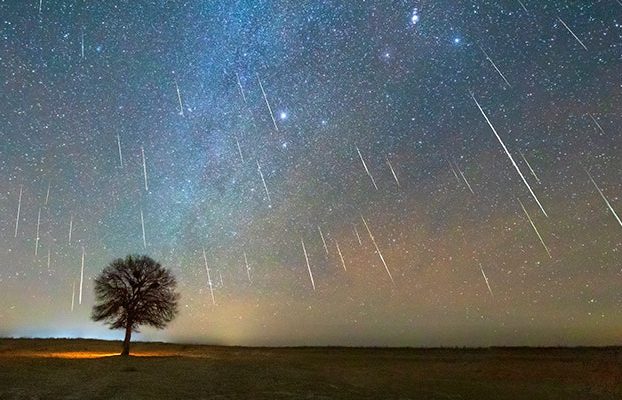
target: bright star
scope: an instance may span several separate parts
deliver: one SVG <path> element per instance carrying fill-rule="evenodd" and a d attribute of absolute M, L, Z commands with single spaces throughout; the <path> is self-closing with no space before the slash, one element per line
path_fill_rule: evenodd
<path fill-rule="evenodd" d="M 411 22 L 414 26 L 420 20 L 420 16 L 418 15 L 418 11 L 416 7 L 412 12 L 411 17 Z"/>
<path fill-rule="evenodd" d="M 279 115 L 281 120 L 285 120 L 287 117 L 287 113 L 283 111 L 279 113 L 281 114 Z"/>

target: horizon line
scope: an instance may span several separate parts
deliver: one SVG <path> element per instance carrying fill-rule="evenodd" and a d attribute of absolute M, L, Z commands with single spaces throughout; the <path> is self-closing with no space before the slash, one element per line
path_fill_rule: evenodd
<path fill-rule="evenodd" d="M 618 344 L 594 345 L 500 345 L 478 346 L 459 345 L 435 346 L 413 346 L 365 345 L 252 345 L 231 345 L 215 344 L 192 342 L 175 342 L 151 340 L 141 340 L 137 341 L 132 341 L 132 344 L 160 344 L 169 345 L 192 346 L 218 347 L 225 348 L 243 348 L 254 349 L 258 348 L 267 349 L 286 349 L 333 348 L 356 349 L 385 349 L 389 350 L 393 349 L 398 350 L 449 350 L 447 349 L 460 350 L 515 349 L 615 349 L 622 348 L 622 343 Z M 88 337 L 26 337 L 28 336 L 14 337 L 0 336 L 0 341 L 5 340 L 38 340 L 59 341 L 63 340 L 76 341 L 88 341 L 109 342 L 114 343 L 124 341 L 121 339 L 104 339 Z"/>

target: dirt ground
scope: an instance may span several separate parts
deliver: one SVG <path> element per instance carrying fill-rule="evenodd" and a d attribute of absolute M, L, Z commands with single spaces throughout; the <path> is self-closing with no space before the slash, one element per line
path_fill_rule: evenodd
<path fill-rule="evenodd" d="M 431 349 L 311 348 L 242 348 L 149 343 L 137 343 L 132 346 L 133 357 L 119 358 L 120 343 L 90 340 L 56 340 L 0 339 L 0 399 L 428 399 L 530 399 L 622 399 L 622 348 L 545 348 Z"/>

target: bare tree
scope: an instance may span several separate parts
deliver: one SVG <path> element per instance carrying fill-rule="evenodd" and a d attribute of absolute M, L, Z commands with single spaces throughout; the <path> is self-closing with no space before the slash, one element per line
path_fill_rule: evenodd
<path fill-rule="evenodd" d="M 149 257 L 144 255 L 129 255 L 124 259 L 117 259 L 110 263 L 95 280 L 95 289 L 96 303 L 93 307 L 91 318 L 95 321 L 103 321 L 113 329 L 125 329 L 122 356 L 128 356 L 132 331 L 138 331 L 139 326 L 146 325 L 161 329 L 174 319 L 178 311 L 178 302 L 180 295 L 176 291 L 176 280 L 171 272 Z"/>

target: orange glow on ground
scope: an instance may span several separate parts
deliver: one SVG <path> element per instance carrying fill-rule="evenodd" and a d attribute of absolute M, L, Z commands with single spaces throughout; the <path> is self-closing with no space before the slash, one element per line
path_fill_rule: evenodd
<path fill-rule="evenodd" d="M 21 351 L 13 351 L 8 354 L 0 354 L 0 356 L 18 357 L 41 358 L 81 359 L 89 359 L 96 358 L 115 357 L 120 355 L 120 351 L 111 352 L 107 351 L 57 351 L 41 350 L 42 351 L 31 350 Z M 204 358 L 214 358 L 210 355 L 202 353 L 181 352 L 161 350 L 162 351 L 143 351 L 139 350 L 130 352 L 130 357 L 181 357 Z"/>
<path fill-rule="evenodd" d="M 11 352 L 10 356 L 17 357 L 40 358 L 50 358 L 73 359 L 90 359 L 107 357 L 119 355 L 119 352 L 114 353 L 106 352 L 78 351 L 61 351 L 57 352 L 53 351 L 17 351 L 15 352 Z"/>
<path fill-rule="evenodd" d="M 90 359 L 110 357 L 115 356 L 119 356 L 121 352 L 111 352 L 79 351 L 65 351 L 57 352 L 35 351 L 24 351 L 22 352 L 14 352 L 10 356 L 19 357 L 46 358 L 73 359 Z M 130 355 L 134 357 L 159 357 L 184 356 L 180 353 L 161 351 L 141 351 L 137 352 L 131 352 Z"/>

